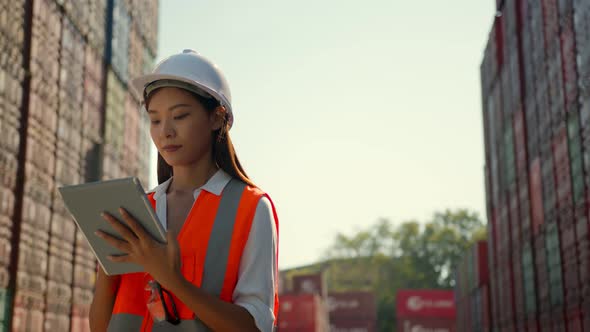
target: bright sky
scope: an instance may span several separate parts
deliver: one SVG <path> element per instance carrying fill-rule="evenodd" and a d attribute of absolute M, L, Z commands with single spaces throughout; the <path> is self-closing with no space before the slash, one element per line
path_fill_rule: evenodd
<path fill-rule="evenodd" d="M 477 211 L 485 218 L 484 155 L 479 68 L 493 17 L 495 0 L 481 0 L 429 1 L 374 0 L 365 2 L 326 0 L 279 1 L 275 0 L 237 1 L 160 0 L 159 45 L 158 60 L 187 48 L 195 49 L 219 65 L 231 85 L 235 120 L 231 135 L 241 161 L 250 177 L 272 197 L 277 207 L 280 221 L 280 269 L 316 262 L 332 242 L 337 232 L 349 233 L 372 224 L 381 216 L 398 223 L 410 219 L 427 220 L 434 212 L 450 208 L 467 208 Z M 156 185 L 154 157 L 151 186 Z"/>

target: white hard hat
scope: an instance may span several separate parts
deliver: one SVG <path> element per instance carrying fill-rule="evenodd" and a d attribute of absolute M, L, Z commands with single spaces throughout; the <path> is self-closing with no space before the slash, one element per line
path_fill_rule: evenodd
<path fill-rule="evenodd" d="M 198 89 L 202 91 L 219 101 L 221 105 L 225 107 L 228 113 L 228 124 L 231 129 L 233 122 L 233 114 L 231 104 L 231 95 L 229 86 L 223 74 L 216 65 L 193 50 L 187 49 L 181 53 L 170 56 L 158 63 L 152 73 L 135 78 L 131 82 L 130 89 L 139 99 L 143 100 L 146 86 L 154 82 L 163 80 L 170 81 L 178 81 L 186 83 L 195 88 L 196 91 L 188 89 L 202 95 Z"/>

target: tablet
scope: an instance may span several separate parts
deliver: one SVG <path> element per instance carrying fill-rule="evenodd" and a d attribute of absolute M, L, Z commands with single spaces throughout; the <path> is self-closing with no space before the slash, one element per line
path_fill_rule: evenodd
<path fill-rule="evenodd" d="M 65 186 L 58 188 L 66 207 L 72 216 L 79 229 L 84 235 L 99 263 L 107 275 L 116 275 L 143 271 L 143 267 L 133 263 L 127 263 L 113 262 L 106 257 L 110 255 L 120 255 L 124 253 L 113 247 L 103 239 L 94 234 L 98 229 L 120 238 L 119 233 L 100 215 L 104 210 L 125 224 L 118 210 L 120 206 L 125 208 L 144 228 L 150 234 L 159 242 L 166 243 L 166 233 L 147 197 L 137 176 L 127 178 L 117 179 Z"/>

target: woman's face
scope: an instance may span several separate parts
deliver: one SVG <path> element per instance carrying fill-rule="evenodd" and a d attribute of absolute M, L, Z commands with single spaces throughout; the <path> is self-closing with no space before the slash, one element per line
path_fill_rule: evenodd
<path fill-rule="evenodd" d="M 219 129 L 221 124 L 214 112 L 208 113 L 197 99 L 190 93 L 182 89 L 171 87 L 165 87 L 154 92 L 149 101 L 148 112 L 150 119 L 150 134 L 155 145 L 165 161 L 171 166 L 176 166 L 193 164 L 202 159 L 211 156 L 212 138 L 212 131 Z M 167 146 L 180 146 L 175 149 L 168 149 Z"/>

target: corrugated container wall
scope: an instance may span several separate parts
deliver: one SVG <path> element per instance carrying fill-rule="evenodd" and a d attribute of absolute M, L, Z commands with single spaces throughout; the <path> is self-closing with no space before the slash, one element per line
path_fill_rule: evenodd
<path fill-rule="evenodd" d="M 281 296 L 281 303 L 278 316 L 278 330 L 282 332 L 297 332 L 301 331 L 312 332 L 329 332 L 328 314 L 328 310 L 323 299 L 317 294 L 307 294 L 285 294 Z"/>
<path fill-rule="evenodd" d="M 327 304 L 329 311 L 329 319 L 331 331 L 358 331 L 371 332 L 376 331 L 377 315 L 377 308 L 375 296 L 372 292 L 366 292 L 358 291 L 356 292 L 332 292 L 328 294 Z"/>
<path fill-rule="evenodd" d="M 476 308 L 485 295 L 490 299 L 490 320 L 485 324 L 462 310 L 458 322 L 459 330 L 510 331 L 590 331 L 590 288 L 587 282 L 590 275 L 589 203 L 590 165 L 590 2 L 583 0 L 517 0 L 513 1 L 496 1 L 498 15 L 494 19 L 481 66 L 482 105 L 484 122 L 486 202 L 488 222 L 489 282 L 485 290 L 469 293 L 468 271 L 461 264 L 457 268 L 457 293 L 465 299 L 459 299 L 459 306 Z"/>
<path fill-rule="evenodd" d="M 92 299 L 97 265 L 93 255 L 82 233 L 78 232 L 57 191 L 58 186 L 126 176 L 138 176 L 147 190 L 149 176 L 151 143 L 148 118 L 128 91 L 127 83 L 130 78 L 150 71 L 154 62 L 157 45 L 157 23 L 158 1 L 88 0 L 0 0 L 0 42 L 3 47 L 0 56 L 0 265 L 0 331 L 89 331 L 88 321 L 89 307 Z"/>
<path fill-rule="evenodd" d="M 455 289 L 455 298 L 457 310 L 457 331 L 491 331 L 491 319 L 492 311 L 490 297 L 490 288 L 491 290 L 488 256 L 488 243 L 485 241 L 481 241 L 474 244 L 463 258 L 456 268 L 455 273 L 456 286 Z"/>

